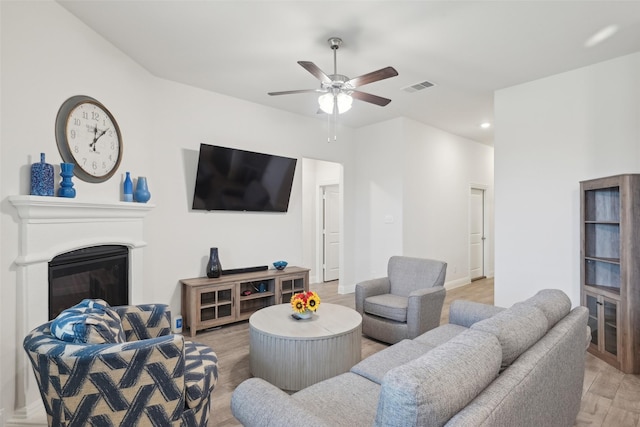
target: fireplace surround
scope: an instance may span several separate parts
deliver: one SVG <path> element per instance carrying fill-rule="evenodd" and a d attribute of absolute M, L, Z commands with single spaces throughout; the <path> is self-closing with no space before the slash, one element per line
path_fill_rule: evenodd
<path fill-rule="evenodd" d="M 32 329 L 48 321 L 48 284 L 49 262 L 61 254 L 99 245 L 117 245 L 126 247 L 129 253 L 128 284 L 128 301 L 132 304 L 145 303 L 143 252 L 146 245 L 143 234 L 144 217 L 154 208 L 153 204 L 118 202 L 91 201 L 54 197 L 30 196 L 11 196 L 7 199 L 16 208 L 19 225 L 19 254 L 14 263 L 16 269 L 17 307 L 16 329 L 18 341 L 16 345 L 17 358 L 16 375 L 16 411 L 10 423 L 20 424 L 25 420 L 39 419 L 44 413 L 37 385 L 22 346 L 22 340 Z"/>

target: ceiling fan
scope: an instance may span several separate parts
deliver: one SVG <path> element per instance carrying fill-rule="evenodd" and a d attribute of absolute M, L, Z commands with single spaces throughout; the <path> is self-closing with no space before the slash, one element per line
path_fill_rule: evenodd
<path fill-rule="evenodd" d="M 398 75 L 397 71 L 392 67 L 386 67 L 351 79 L 346 76 L 337 73 L 337 66 L 336 53 L 342 43 L 342 39 L 336 37 L 328 38 L 328 42 L 334 54 L 334 67 L 333 74 L 328 75 L 312 62 L 308 61 L 297 61 L 300 65 L 321 81 L 320 88 L 274 92 L 267 93 L 272 96 L 305 93 L 322 93 L 318 100 L 321 110 L 326 113 L 335 115 L 343 113 L 350 109 L 353 98 L 381 106 L 385 106 L 390 103 L 390 99 L 363 92 L 356 89 L 361 86 Z"/>

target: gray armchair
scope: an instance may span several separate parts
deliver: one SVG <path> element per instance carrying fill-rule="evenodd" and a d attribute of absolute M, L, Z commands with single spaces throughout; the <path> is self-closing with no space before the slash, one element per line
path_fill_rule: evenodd
<path fill-rule="evenodd" d="M 405 339 L 412 339 L 438 326 L 446 292 L 444 285 L 447 263 L 440 261 L 399 256 L 392 256 L 388 263 L 388 277 L 367 280 L 356 285 L 355 298 L 356 309 L 362 316 L 362 333 L 374 339 L 393 344 Z"/>

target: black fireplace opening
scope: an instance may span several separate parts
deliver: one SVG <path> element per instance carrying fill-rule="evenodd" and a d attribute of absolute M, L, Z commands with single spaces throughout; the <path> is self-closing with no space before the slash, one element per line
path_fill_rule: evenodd
<path fill-rule="evenodd" d="M 64 310 L 77 304 L 86 298 L 103 299 L 112 306 L 128 305 L 129 248 L 125 246 L 117 245 L 102 245 L 77 250 L 58 255 L 49 262 L 49 320 L 53 319 Z"/>

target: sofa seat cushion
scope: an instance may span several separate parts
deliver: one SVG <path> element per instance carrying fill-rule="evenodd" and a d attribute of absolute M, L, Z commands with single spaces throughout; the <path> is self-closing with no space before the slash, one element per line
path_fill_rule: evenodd
<path fill-rule="evenodd" d="M 391 294 L 384 294 L 369 297 L 365 299 L 364 306 L 364 312 L 373 315 L 399 322 L 407 322 L 407 315 L 408 299 L 409 298 Z"/>
<path fill-rule="evenodd" d="M 435 347 L 430 345 L 420 343 L 413 340 L 405 339 L 366 358 L 351 368 L 351 372 L 362 376 L 380 385 L 384 375 L 391 369 L 422 356 Z"/>
<path fill-rule="evenodd" d="M 185 351 L 185 394 L 186 406 L 190 408 L 196 408 L 204 401 L 208 399 L 216 384 L 218 379 L 218 365 L 217 356 L 210 347 L 189 341 L 185 341 L 184 347 Z"/>
<path fill-rule="evenodd" d="M 419 343 L 426 344 L 435 347 L 440 345 L 448 341 L 454 337 L 467 330 L 468 328 L 454 324 L 443 324 L 436 328 L 426 332 L 413 340 Z"/>
<path fill-rule="evenodd" d="M 116 311 L 112 309 L 106 301 L 99 299 L 86 299 L 78 304 L 61 312 L 53 321 L 51 325 L 51 333 L 57 338 L 63 341 L 75 343 L 100 344 L 116 344 L 125 342 L 125 335 L 122 328 L 121 320 Z"/>
<path fill-rule="evenodd" d="M 302 408 L 323 420 L 323 425 L 330 426 L 371 426 L 374 422 L 380 389 L 379 385 L 351 372 L 348 372 L 312 385 L 292 395 L 292 399 Z M 307 425 L 305 418 L 299 418 L 297 425 Z M 291 424 L 269 424 L 273 425 L 293 425 Z M 256 425 L 261 424 L 256 420 Z"/>
<path fill-rule="evenodd" d="M 470 329 L 491 333 L 497 337 L 502 347 L 502 367 L 505 368 L 512 364 L 520 355 L 540 339 L 547 331 L 547 319 L 543 312 L 534 306 L 526 305 L 519 303 L 506 310 L 502 311 L 487 319 L 478 322 L 472 325 Z"/>
<path fill-rule="evenodd" d="M 422 356 L 405 364 L 392 369 L 385 375 L 382 382 L 375 425 L 380 426 L 406 425 L 419 426 L 441 426 L 470 402 L 497 377 L 502 357 L 501 346 L 496 336 L 482 331 L 467 330 Z"/>

